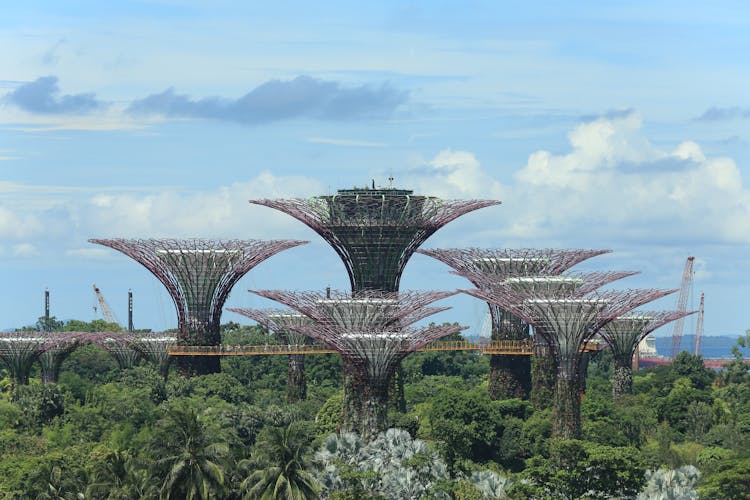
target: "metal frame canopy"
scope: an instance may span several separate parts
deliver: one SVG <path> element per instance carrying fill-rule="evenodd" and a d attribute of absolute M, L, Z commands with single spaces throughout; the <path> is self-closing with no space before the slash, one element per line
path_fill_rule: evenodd
<path fill-rule="evenodd" d="M 696 312 L 694 311 L 669 310 L 667 311 L 632 311 L 614 319 L 603 326 L 599 333 L 605 340 L 612 350 L 614 367 L 613 378 L 613 396 L 615 400 L 621 399 L 623 395 L 632 392 L 633 357 L 637 346 L 648 334 L 668 323 L 685 317 Z"/>
<path fill-rule="evenodd" d="M 198 239 L 91 239 L 90 242 L 110 247 L 127 255 L 145 267 L 158 278 L 166 288 L 176 307 L 179 332 L 178 343 L 184 345 L 218 345 L 220 341 L 219 325 L 223 306 L 232 288 L 240 278 L 261 262 L 281 251 L 308 242 L 296 240 L 220 240 Z"/>
<path fill-rule="evenodd" d="M 298 219 L 316 232 L 332 246 L 345 265 L 353 291 L 370 290 L 397 291 L 404 267 L 417 248 L 438 229 L 460 216 L 472 211 L 501 203 L 495 200 L 443 200 L 435 197 L 416 195 L 410 190 L 387 188 L 373 189 L 339 189 L 336 195 L 318 196 L 307 199 L 250 200 L 250 203 L 271 207 Z"/>
<path fill-rule="evenodd" d="M 313 320 L 310 325 L 295 325 L 285 320 L 285 315 L 276 310 L 232 309 L 267 326 L 272 330 L 290 328 L 319 341 L 340 353 L 344 361 L 345 383 L 344 426 L 367 437 L 385 429 L 386 425 L 388 386 L 399 363 L 404 357 L 430 342 L 465 329 L 457 325 L 430 326 L 417 328 L 408 326 L 419 320 L 448 308 L 428 306 L 433 302 L 452 295 L 458 292 L 388 292 L 368 290 L 356 292 L 299 292 L 268 290 L 259 290 L 252 293 L 280 302 Z"/>

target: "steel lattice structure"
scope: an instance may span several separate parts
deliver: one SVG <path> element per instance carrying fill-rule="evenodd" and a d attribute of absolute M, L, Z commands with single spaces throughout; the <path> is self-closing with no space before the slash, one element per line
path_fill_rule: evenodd
<path fill-rule="evenodd" d="M 281 341 L 291 345 L 303 346 L 310 343 L 310 338 L 293 328 L 296 327 L 309 326 L 313 320 L 302 314 L 289 311 L 277 313 L 272 319 L 278 328 L 271 330 Z M 304 355 L 298 354 L 291 354 L 287 356 L 288 363 L 287 376 L 287 402 L 294 402 L 306 399 L 306 384 Z M 237 312 L 236 308 L 229 310 Z"/>
<path fill-rule="evenodd" d="M 694 313 L 696 311 L 676 311 L 633 311 L 614 319 L 602 327 L 599 331 L 600 336 L 608 343 L 613 354 L 614 369 L 613 374 L 613 398 L 618 401 L 624 395 L 632 392 L 633 360 L 637 346 L 645 337 L 655 330 L 666 324 Z"/>
<path fill-rule="evenodd" d="M 385 428 L 389 383 L 401 360 L 410 353 L 433 341 L 465 329 L 457 325 L 433 326 L 415 328 L 408 325 L 434 313 L 448 308 L 426 307 L 431 302 L 451 295 L 456 292 L 412 292 L 392 293 L 364 291 L 356 294 L 337 292 L 328 297 L 325 293 L 307 292 L 279 292 L 263 291 L 262 296 L 281 298 L 284 304 L 314 320 L 308 325 L 279 324 L 279 318 L 286 314 L 277 310 L 235 310 L 274 330 L 290 328 L 319 341 L 340 353 L 350 376 L 345 388 L 351 397 L 345 398 L 344 427 L 358 432 L 366 437 L 375 435 Z"/>
<path fill-rule="evenodd" d="M 161 375 L 166 379 L 168 375 L 169 367 L 171 360 L 169 353 L 169 349 L 177 343 L 176 337 L 165 334 L 157 333 L 148 333 L 146 334 L 134 334 L 131 340 L 130 347 L 134 350 L 144 359 L 156 365 Z"/>
<path fill-rule="evenodd" d="M 553 432 L 557 437 L 576 438 L 580 436 L 580 403 L 578 391 L 581 385 L 581 352 L 584 344 L 609 322 L 642 305 L 674 292 L 676 290 L 646 289 L 596 291 L 585 294 L 580 294 L 581 286 L 563 285 L 559 277 L 540 277 L 521 280 L 502 280 L 490 289 L 473 289 L 464 292 L 486 301 L 494 303 L 514 314 L 533 326 L 538 333 L 545 337 L 557 362 L 557 375 L 553 417 Z"/>
<path fill-rule="evenodd" d="M 43 349 L 39 356 L 39 361 L 41 368 L 41 376 L 43 384 L 52 383 L 57 383 L 62 364 L 69 354 L 80 345 L 80 341 L 76 336 L 54 333 L 45 333 L 46 338 Z"/>
<path fill-rule="evenodd" d="M 558 275 L 589 258 L 611 252 L 610 250 L 566 249 L 540 249 L 526 248 L 514 249 L 451 248 L 447 249 L 418 249 L 417 252 L 437 259 L 453 269 L 452 273 L 462 276 L 469 280 L 478 288 L 504 278 L 536 276 L 551 276 Z M 544 407 L 550 402 L 546 395 L 550 390 L 550 374 L 556 369 L 549 358 L 548 347 L 541 336 L 535 336 L 535 353 L 532 373 L 532 359 L 527 356 L 509 355 L 491 355 L 488 391 L 491 399 L 503 399 L 513 397 L 522 397 L 531 391 L 533 386 L 532 399 L 537 406 Z M 492 325 L 491 340 L 521 340 L 530 338 L 529 327 L 523 320 L 488 301 Z"/>
<path fill-rule="evenodd" d="M 273 240 L 269 241 L 251 240 L 167 239 L 93 239 L 88 241 L 116 249 L 140 263 L 156 276 L 166 288 L 176 307 L 179 333 L 177 342 L 182 345 L 218 345 L 220 341 L 220 319 L 223 306 L 232 288 L 238 280 L 259 263 L 281 251 L 307 242 L 294 240 Z M 220 371 L 219 359 L 199 360 L 189 359 L 182 366 L 186 372 L 207 373 Z"/>
<path fill-rule="evenodd" d="M 412 190 L 392 189 L 353 189 L 338 191 L 337 195 L 316 197 L 305 199 L 251 200 L 250 203 L 266 206 L 282 211 L 306 224 L 330 244 L 342 260 L 347 270 L 353 291 L 368 290 L 398 291 L 400 279 L 405 266 L 416 249 L 438 229 L 460 216 L 475 210 L 501 203 L 493 200 L 444 200 L 434 197 L 414 195 Z"/>
<path fill-rule="evenodd" d="M 33 365 L 43 351 L 46 338 L 46 334 L 36 331 L 22 331 L 18 332 L 4 332 L 0 333 L 0 358 L 7 367 L 14 385 L 26 385 L 29 381 L 29 375 Z"/>

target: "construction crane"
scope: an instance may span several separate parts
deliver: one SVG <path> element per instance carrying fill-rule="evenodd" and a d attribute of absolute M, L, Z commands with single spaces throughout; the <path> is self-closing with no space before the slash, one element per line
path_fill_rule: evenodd
<path fill-rule="evenodd" d="M 698 315 L 696 323 L 695 339 L 694 350 L 694 355 L 699 356 L 701 353 L 701 342 L 703 331 L 704 307 L 704 294 L 705 293 L 701 292 L 700 302 L 699 306 Z"/>
<path fill-rule="evenodd" d="M 695 257 L 691 256 L 687 258 L 683 274 L 676 311 L 685 312 L 692 282 L 693 274 L 693 266 Z M 674 329 L 672 339 L 672 344 L 669 358 L 674 359 L 677 355 L 680 349 L 681 340 L 684 326 L 684 318 L 680 318 L 674 322 Z"/>
<path fill-rule="evenodd" d="M 114 315 L 100 290 L 94 283 L 93 288 L 97 301 L 100 312 L 101 310 L 102 317 L 106 322 L 111 323 L 119 324 L 119 323 Z M 96 314 L 97 307 L 94 305 L 94 310 Z"/>

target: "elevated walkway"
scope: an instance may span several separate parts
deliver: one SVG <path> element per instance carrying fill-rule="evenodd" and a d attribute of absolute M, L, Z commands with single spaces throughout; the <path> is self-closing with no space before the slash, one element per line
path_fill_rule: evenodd
<path fill-rule="evenodd" d="M 169 348 L 169 355 L 174 356 L 238 356 L 312 354 L 329 354 L 338 352 L 320 344 L 307 345 L 262 344 L 258 345 L 183 346 L 173 346 Z M 464 341 L 440 341 L 431 343 L 417 350 L 419 352 L 444 351 L 474 351 L 484 355 L 532 355 L 534 346 L 528 341 L 505 341 L 472 342 Z M 593 341 L 586 344 L 583 350 L 587 352 L 601 350 L 604 345 Z"/>

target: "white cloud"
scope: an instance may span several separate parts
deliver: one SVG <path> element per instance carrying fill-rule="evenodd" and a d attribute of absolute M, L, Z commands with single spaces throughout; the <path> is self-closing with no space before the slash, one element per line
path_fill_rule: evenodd
<path fill-rule="evenodd" d="M 99 194 L 90 198 L 87 209 L 83 212 L 84 224 L 94 237 L 196 237 L 200 236 L 246 238 L 266 238 L 288 236 L 299 229 L 292 219 L 274 210 L 249 204 L 248 200 L 255 198 L 304 197 L 323 189 L 319 182 L 303 176 L 275 176 L 268 172 L 263 172 L 249 181 L 236 183 L 210 191 L 186 192 L 175 190 L 167 190 L 154 194 Z"/>
<path fill-rule="evenodd" d="M 743 184 L 739 168 L 730 157 L 707 157 L 697 142 L 685 141 L 669 150 L 654 146 L 643 132 L 641 118 L 635 112 L 621 117 L 601 118 L 576 126 L 568 135 L 570 151 L 561 155 L 541 150 L 531 154 L 526 164 L 515 172 L 513 185 L 501 185 L 471 152 L 444 150 L 412 171 L 410 183 L 422 191 L 449 197 L 490 197 L 502 200 L 501 217 L 493 219 L 490 231 L 496 240 L 521 241 L 528 245 L 575 241 L 609 245 L 626 241 L 645 243 L 670 239 L 697 242 L 750 243 L 750 190 Z"/>
<path fill-rule="evenodd" d="M 470 152 L 447 149 L 438 153 L 435 157 L 428 161 L 422 161 L 411 170 L 406 172 L 405 185 L 413 186 L 415 191 L 452 199 L 482 197 L 501 200 L 505 193 L 505 188 L 482 168 L 478 159 Z"/>

